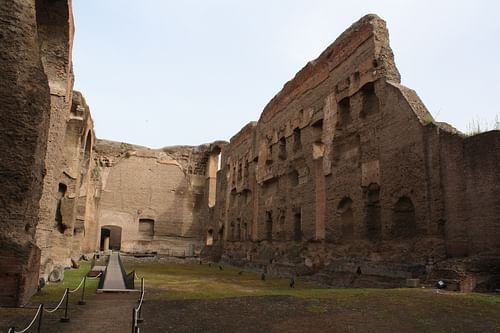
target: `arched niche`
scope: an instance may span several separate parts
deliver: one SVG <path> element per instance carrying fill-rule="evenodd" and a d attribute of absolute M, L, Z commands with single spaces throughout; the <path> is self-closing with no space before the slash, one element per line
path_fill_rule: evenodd
<path fill-rule="evenodd" d="M 411 199 L 406 196 L 401 196 L 395 204 L 393 208 L 392 221 L 392 236 L 395 238 L 408 238 L 412 237 L 416 235 L 417 229 L 415 215 L 415 208 L 413 203 Z"/>
<path fill-rule="evenodd" d="M 343 240 L 348 240 L 353 238 L 354 234 L 354 222 L 352 206 L 353 202 L 351 198 L 345 196 L 340 202 L 337 208 L 337 214 L 340 219 L 340 225 L 342 237 Z"/>
<path fill-rule="evenodd" d="M 214 232 L 212 228 L 211 228 L 207 230 L 206 241 L 206 245 L 208 246 L 212 246 L 214 241 L 214 236 L 213 234 Z"/>

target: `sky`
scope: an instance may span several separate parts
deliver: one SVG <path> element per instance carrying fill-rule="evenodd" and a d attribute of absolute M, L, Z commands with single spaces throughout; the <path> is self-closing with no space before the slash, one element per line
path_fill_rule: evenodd
<path fill-rule="evenodd" d="M 220 140 L 228 140 L 249 122 L 258 120 L 265 105 L 309 61 L 314 59 L 346 29 L 365 14 L 375 13 L 386 20 L 397 66 L 402 76 L 402 84 L 415 90 L 436 120 L 446 122 L 462 131 L 467 131 L 473 122 L 479 122 L 481 127 L 492 126 L 500 114 L 500 19 L 500 1 L 492 0 L 419 1 L 383 0 L 372 1 L 298 0 L 72 0 L 76 28 L 73 52 L 75 88 L 83 93 L 91 109 L 97 137 L 156 148 L 180 144 L 195 145 Z"/>

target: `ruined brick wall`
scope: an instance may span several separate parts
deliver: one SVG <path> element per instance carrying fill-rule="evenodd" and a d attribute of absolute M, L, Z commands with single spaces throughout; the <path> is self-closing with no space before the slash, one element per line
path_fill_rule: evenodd
<path fill-rule="evenodd" d="M 205 233 L 208 210 L 206 193 L 207 169 L 211 150 L 209 145 L 194 147 L 184 146 L 168 147 L 156 150 L 109 141 L 99 140 L 95 148 L 97 159 L 100 166 L 99 170 L 102 188 L 98 210 L 98 223 L 101 228 L 109 226 L 121 228 L 121 240 L 118 244 L 123 252 L 158 252 L 164 254 L 179 254 L 188 253 L 191 245 L 200 250 Z M 111 246 L 115 247 L 113 236 L 111 234 Z"/>
<path fill-rule="evenodd" d="M 37 243 L 42 248 L 41 267 L 41 275 L 47 277 L 55 266 L 69 266 L 71 258 L 78 259 L 82 253 L 87 253 L 95 251 L 96 245 L 95 197 L 97 180 L 93 177 L 95 165 L 92 153 L 92 149 L 95 139 L 92 119 L 90 114 L 90 110 L 81 93 L 74 91 L 72 97 L 72 102 L 70 110 L 65 119 L 61 146 L 54 147 L 54 153 L 63 154 L 58 158 L 59 164 L 53 166 L 54 176 L 51 181 L 57 183 L 56 195 L 47 190 L 49 196 L 46 201 L 40 200 L 50 213 L 41 215 L 41 222 L 37 230 Z M 87 243 L 95 243 L 89 247 Z"/>
<path fill-rule="evenodd" d="M 55 265 L 69 266 L 71 256 L 78 258 L 81 253 L 86 220 L 91 221 L 91 216 L 86 217 L 87 197 L 95 197 L 89 171 L 93 167 L 92 146 L 94 140 L 93 127 L 90 111 L 81 94 L 72 90 L 74 79 L 72 69 L 71 53 L 74 29 L 71 4 L 70 0 L 35 0 L 2 4 L 1 13 L 5 16 L 2 20 L 2 38 L 5 42 L 2 70 L 2 122 L 3 129 L 2 148 L 5 157 L 2 161 L 3 174 L 2 197 L 2 220 L 6 222 L 1 234 L 2 244 L 0 256 L 2 263 L 2 274 L 6 274 L 1 300 L 11 304 L 24 302 L 36 289 L 39 273 L 46 278 Z"/>
<path fill-rule="evenodd" d="M 500 247 L 500 192 L 498 167 L 500 163 L 500 131 L 492 131 L 465 138 L 460 134 L 440 131 L 442 164 L 441 169 L 444 181 L 444 191 L 446 206 L 446 226 L 447 254 L 451 257 L 458 257 L 495 254 Z"/>
<path fill-rule="evenodd" d="M 43 66 L 49 82 L 51 107 L 49 115 L 50 123 L 49 127 L 47 151 L 45 156 L 46 166 L 46 173 L 44 180 L 42 196 L 40 202 L 39 223 L 37 227 L 37 244 L 42 250 L 41 272 L 43 276 L 48 275 L 54 264 L 69 264 L 69 254 L 67 250 L 69 246 L 69 239 L 60 240 L 57 234 L 58 223 L 62 209 L 68 215 L 71 208 L 61 203 L 60 197 L 66 190 L 60 179 L 62 175 L 65 149 L 65 132 L 70 113 L 74 79 L 72 68 L 71 52 L 74 32 L 71 2 L 61 1 L 37 0 L 37 13 L 38 31 L 41 42 L 40 47 Z M 67 238 L 73 236 L 68 234 Z"/>
<path fill-rule="evenodd" d="M 38 204 L 41 194 L 43 177 L 45 170 L 44 156 L 46 151 L 50 104 L 49 87 L 39 53 L 35 1 L 21 0 L 0 2 L 0 38 L 2 45 L 0 88 L 0 151 L 1 155 L 0 170 L 0 218 L 1 222 L 0 247 L 0 305 L 24 304 L 36 290 L 40 250 L 33 243 L 39 208 Z"/>
<path fill-rule="evenodd" d="M 254 197 L 259 194 L 254 193 L 256 159 L 257 155 L 253 149 L 255 140 L 255 129 L 256 123 L 253 122 L 246 125 L 241 131 L 231 138 L 230 143 L 223 150 L 221 164 L 221 168 L 217 175 L 217 191 L 216 206 L 218 210 L 215 213 L 212 227 L 216 234 L 214 235 L 216 239 L 225 239 L 231 241 L 238 239 L 246 240 L 257 239 L 257 225 L 253 219 L 253 210 L 255 207 L 251 203 L 255 202 Z"/>
<path fill-rule="evenodd" d="M 471 255 L 479 254 L 498 255 L 500 251 L 500 139 L 500 131 L 496 130 L 476 135 L 465 139 L 464 145 L 465 167 L 465 184 L 467 215 L 467 229 L 470 242 L 469 247 L 469 251 Z"/>
<path fill-rule="evenodd" d="M 373 15 L 367 15 L 347 30 L 315 60 L 307 64 L 266 106 L 257 124 L 248 125 L 238 133 L 222 151 L 222 168 L 219 172 L 216 207 L 210 224 L 223 232 L 224 259 L 233 263 L 259 267 L 285 274 L 316 274 L 329 283 L 341 286 L 393 286 L 402 284 L 405 278 L 418 277 L 424 278 L 433 265 L 450 257 L 451 252 L 463 257 L 470 249 L 495 248 L 498 237 L 498 219 L 494 217 L 498 206 L 498 180 L 493 167 L 498 160 L 498 147 L 493 136 L 484 139 L 455 137 L 454 132 L 442 124 L 436 124 L 415 92 L 399 84 L 400 77 L 395 65 L 384 21 Z M 486 245 L 474 240 L 485 234 L 476 225 L 492 231 Z M 477 206 L 477 214 L 464 214 L 463 202 Z M 478 200 L 484 201 L 488 208 L 481 212 Z"/>
<path fill-rule="evenodd" d="M 100 187 L 96 171 L 97 167 L 93 155 L 93 147 L 95 140 L 94 129 L 89 107 L 81 93 L 76 91 L 73 95 L 72 106 L 66 130 L 65 143 L 65 152 L 63 164 L 63 171 L 60 182 L 70 189 L 63 197 L 61 203 L 68 207 L 66 217 L 63 213 L 59 227 L 69 228 L 69 232 L 63 231 L 65 237 L 70 236 L 71 251 L 69 257 L 76 259 L 83 253 L 95 252 L 97 239 L 96 205 L 98 204 L 98 197 L 96 197 L 96 189 Z M 68 243 L 60 245 L 68 248 Z"/>

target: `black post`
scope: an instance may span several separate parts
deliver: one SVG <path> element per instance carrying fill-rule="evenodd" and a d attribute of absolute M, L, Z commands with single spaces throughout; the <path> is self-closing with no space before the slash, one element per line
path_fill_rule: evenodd
<path fill-rule="evenodd" d="M 7 333 L 14 333 L 15 331 L 15 327 L 10 327 Z"/>
<path fill-rule="evenodd" d="M 40 333 L 41 332 L 42 320 L 44 308 L 44 306 L 42 303 L 40 310 L 40 315 L 38 324 L 37 333 Z"/>
<path fill-rule="evenodd" d="M 135 333 L 136 332 L 135 327 L 135 323 L 136 325 L 135 320 L 136 319 L 135 316 L 136 316 L 135 307 L 132 310 L 133 313 L 132 318 L 132 333 Z"/>
<path fill-rule="evenodd" d="M 64 317 L 59 320 L 62 322 L 69 322 L 70 320 L 70 318 L 68 316 L 68 312 L 69 294 L 69 288 L 66 288 L 66 297 L 65 312 Z"/>
<path fill-rule="evenodd" d="M 84 299 L 86 283 L 87 276 L 84 277 L 83 287 L 82 291 L 81 298 L 78 302 L 79 305 L 85 305 L 86 303 Z"/>

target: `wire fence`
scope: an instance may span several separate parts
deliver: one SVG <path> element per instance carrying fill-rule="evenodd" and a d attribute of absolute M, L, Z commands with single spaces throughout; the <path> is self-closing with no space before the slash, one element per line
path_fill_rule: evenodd
<path fill-rule="evenodd" d="M 88 274 L 83 277 L 79 284 L 76 288 L 71 290 L 68 288 L 66 288 L 58 304 L 54 308 L 50 309 L 45 309 L 43 303 L 38 306 L 36 313 L 27 327 L 19 331 L 17 331 L 15 327 L 10 327 L 6 333 L 24 333 L 31 329 L 34 324 L 38 319 L 37 333 L 41 332 L 42 323 L 43 319 L 43 313 L 53 313 L 60 309 L 65 300 L 65 306 L 64 317 L 61 318 L 61 322 L 69 322 L 68 309 L 69 299 L 69 295 L 76 292 L 83 287 L 80 301 L 77 303 L 81 305 L 85 303 L 84 299 L 85 293 L 86 279 L 96 279 L 102 276 L 102 272 L 95 277 L 87 277 Z"/>

